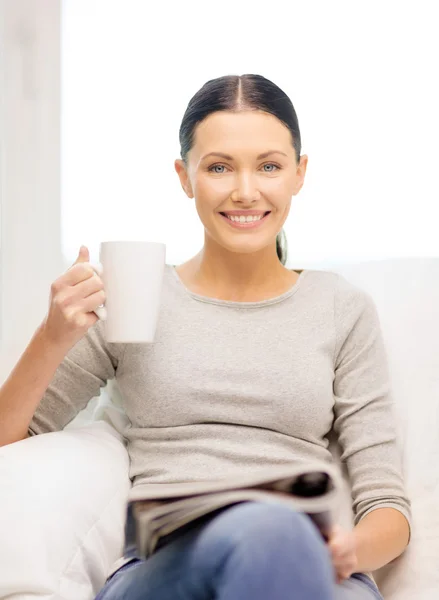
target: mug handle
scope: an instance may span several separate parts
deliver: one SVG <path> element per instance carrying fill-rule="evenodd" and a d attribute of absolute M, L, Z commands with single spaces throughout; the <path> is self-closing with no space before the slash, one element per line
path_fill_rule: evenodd
<path fill-rule="evenodd" d="M 105 321 L 107 318 L 107 310 L 105 306 L 106 305 L 101 305 L 93 311 L 101 321 Z M 101 263 L 97 263 L 91 265 L 95 272 L 101 277 L 103 276 L 103 267 Z"/>

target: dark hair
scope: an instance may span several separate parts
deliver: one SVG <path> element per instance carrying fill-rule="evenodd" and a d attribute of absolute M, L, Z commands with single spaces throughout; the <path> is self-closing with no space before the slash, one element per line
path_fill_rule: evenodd
<path fill-rule="evenodd" d="M 196 126 L 208 116 L 216 111 L 227 111 L 260 110 L 272 114 L 287 126 L 291 133 L 293 146 L 295 150 L 297 163 L 300 163 L 301 143 L 301 136 L 297 116 L 293 104 L 287 95 L 275 84 L 262 76 L 254 74 L 246 74 L 241 76 L 224 76 L 206 82 L 203 86 L 191 99 L 184 114 L 180 129 L 179 136 L 181 148 L 181 157 L 186 164 L 188 153 L 193 145 Z M 287 245 L 285 233 L 283 228 L 276 238 L 276 251 L 281 263 L 285 265 L 287 258 Z"/>

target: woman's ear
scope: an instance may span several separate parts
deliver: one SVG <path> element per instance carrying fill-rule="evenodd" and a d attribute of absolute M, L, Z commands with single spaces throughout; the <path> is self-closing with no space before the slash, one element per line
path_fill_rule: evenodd
<path fill-rule="evenodd" d="M 174 164 L 175 168 L 180 180 L 181 185 L 184 191 L 189 198 L 193 198 L 194 196 L 191 184 L 186 165 L 183 160 L 177 159 Z"/>
<path fill-rule="evenodd" d="M 308 155 L 302 155 L 300 159 L 300 163 L 297 167 L 293 195 L 297 195 L 303 186 L 308 162 Z"/>

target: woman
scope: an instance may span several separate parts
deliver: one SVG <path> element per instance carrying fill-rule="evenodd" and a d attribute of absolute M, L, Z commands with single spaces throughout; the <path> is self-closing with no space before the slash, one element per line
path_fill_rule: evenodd
<path fill-rule="evenodd" d="M 260 75 L 226 76 L 207 82 L 189 102 L 180 130 L 181 158 L 174 163 L 184 192 L 194 202 L 205 231 L 204 247 L 196 256 L 178 267 L 166 264 L 161 310 L 154 344 L 107 344 L 93 310 L 105 300 L 102 281 L 90 266 L 87 248 L 82 248 L 76 264 L 53 284 L 49 312 L 2 391 L 0 399 L 1 444 L 10 443 L 27 436 L 64 428 L 111 377 L 117 378 L 131 424 L 126 430 L 133 483 L 144 485 L 214 479 L 307 459 L 331 460 L 327 437 L 332 429 L 337 433 L 351 480 L 355 528 L 351 533 L 336 526 L 326 544 L 309 519 L 279 505 L 250 502 L 225 509 L 171 539 L 147 560 L 128 555 L 97 596 L 98 600 L 206 600 L 366 599 L 382 598 L 368 572 L 380 568 L 402 553 L 408 544 L 410 511 L 404 488 L 396 442 L 385 352 L 376 309 L 370 297 L 337 274 L 317 270 L 291 271 L 285 267 L 286 253 L 281 234 L 293 197 L 303 186 L 308 158 L 301 154 L 300 132 L 294 106 L 282 90 Z"/>

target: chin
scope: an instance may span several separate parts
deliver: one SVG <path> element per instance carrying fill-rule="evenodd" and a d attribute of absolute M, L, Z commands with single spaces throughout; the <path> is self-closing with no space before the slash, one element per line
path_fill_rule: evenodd
<path fill-rule="evenodd" d="M 222 247 L 230 252 L 238 254 L 254 254 L 262 251 L 273 244 L 275 244 L 275 239 L 269 241 L 265 243 L 253 244 L 248 243 L 236 244 L 219 243 Z"/>

